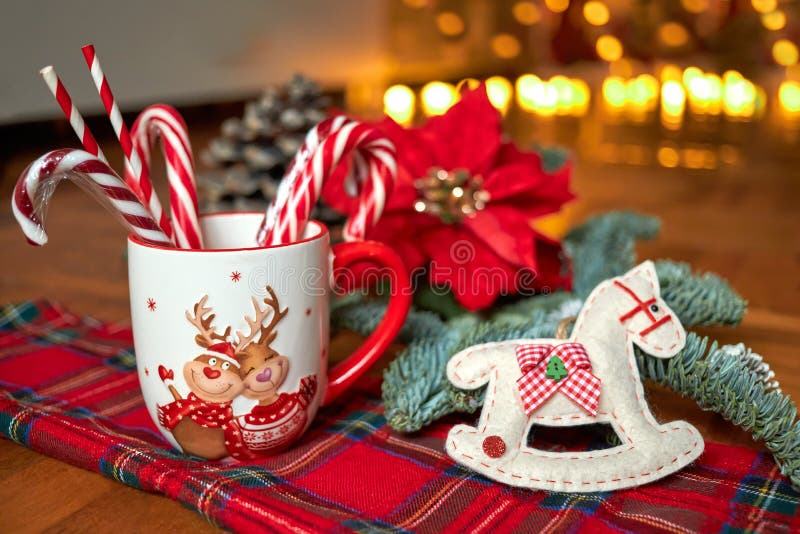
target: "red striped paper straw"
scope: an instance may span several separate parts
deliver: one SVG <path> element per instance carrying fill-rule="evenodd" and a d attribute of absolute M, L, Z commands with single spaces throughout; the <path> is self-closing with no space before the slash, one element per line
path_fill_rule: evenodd
<path fill-rule="evenodd" d="M 71 97 L 65 87 L 55 70 L 52 66 L 47 66 L 40 70 L 40 74 L 56 100 L 75 133 L 80 140 L 85 150 L 107 164 L 107 159 L 100 148 L 95 138 L 85 123 L 83 118 L 73 102 Z"/>
<path fill-rule="evenodd" d="M 128 184 L 142 202 L 146 206 L 165 234 L 171 237 L 172 231 L 167 215 L 162 208 L 157 196 L 153 190 L 149 177 L 143 167 L 139 154 L 134 148 L 130 134 L 125 124 L 111 89 L 109 82 L 102 69 L 100 62 L 93 45 L 89 44 L 82 47 L 84 57 L 109 119 L 121 145 L 128 166 L 133 178 Z"/>

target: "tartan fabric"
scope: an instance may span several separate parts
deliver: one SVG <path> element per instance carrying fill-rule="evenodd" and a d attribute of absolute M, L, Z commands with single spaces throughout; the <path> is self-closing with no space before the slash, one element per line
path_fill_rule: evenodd
<path fill-rule="evenodd" d="M 228 464 L 204 462 L 183 456 L 168 446 L 148 417 L 138 389 L 129 329 L 78 317 L 45 302 L 3 307 L 0 313 L 0 430 L 6 437 L 32 449 L 104 475 L 125 484 L 178 500 L 215 524 L 237 531 L 331 531 L 508 532 L 568 531 L 573 532 L 638 531 L 694 532 L 745 531 L 778 532 L 798 531 L 800 496 L 793 491 L 768 454 L 744 448 L 708 443 L 704 455 L 691 467 L 651 485 L 618 492 L 575 494 L 525 490 L 497 484 L 459 467 L 442 451 L 448 427 L 464 418 L 451 418 L 412 436 L 398 436 L 387 427 L 378 396 L 377 380 L 360 380 L 355 390 L 321 411 L 309 432 L 291 450 L 263 461 Z M 574 429 L 557 429 L 558 438 L 571 439 Z"/>
<path fill-rule="evenodd" d="M 576 404 L 592 415 L 596 415 L 599 403 L 601 380 L 591 373 L 591 365 L 587 352 L 581 343 L 564 343 L 555 346 L 546 344 L 532 344 L 516 345 L 515 350 L 522 376 L 517 380 L 520 397 L 526 414 L 530 415 L 555 393 L 560 390 Z M 557 380 L 547 376 L 547 364 L 556 356 L 560 358 L 567 372 L 566 376 Z"/>

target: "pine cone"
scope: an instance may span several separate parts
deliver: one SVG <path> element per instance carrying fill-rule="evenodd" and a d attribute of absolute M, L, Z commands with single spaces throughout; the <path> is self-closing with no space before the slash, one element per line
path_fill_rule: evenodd
<path fill-rule="evenodd" d="M 227 118 L 220 126 L 220 136 L 212 140 L 200 155 L 202 162 L 215 170 L 197 177 L 203 211 L 264 209 L 274 196 L 278 184 L 309 130 L 328 116 L 327 110 L 331 104 L 330 99 L 322 94 L 317 83 L 300 75 L 295 75 L 288 83 L 278 88 L 269 88 L 257 99 L 246 103 L 243 116 Z M 329 208 L 321 205 L 312 215 L 334 225 L 343 219 Z"/>

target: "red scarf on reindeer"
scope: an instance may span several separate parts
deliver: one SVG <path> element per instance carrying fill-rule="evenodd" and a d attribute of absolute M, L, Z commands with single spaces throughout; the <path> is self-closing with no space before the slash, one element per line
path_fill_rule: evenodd
<path fill-rule="evenodd" d="M 594 417 L 597 413 L 599 403 L 601 379 L 591 373 L 591 365 L 587 352 L 582 344 L 572 342 L 554 346 L 547 344 L 533 344 L 517 345 L 515 349 L 518 362 L 522 375 L 517 381 L 521 400 L 526 414 L 530 415 L 556 392 L 560 391 Z"/>

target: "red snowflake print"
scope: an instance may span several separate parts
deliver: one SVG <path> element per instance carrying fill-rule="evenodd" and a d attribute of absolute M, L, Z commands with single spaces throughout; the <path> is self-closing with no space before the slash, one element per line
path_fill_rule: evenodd
<path fill-rule="evenodd" d="M 241 279 L 242 274 L 238 271 L 233 271 L 230 276 L 230 278 L 234 283 L 238 283 Z"/>
<path fill-rule="evenodd" d="M 149 311 L 155 311 L 156 309 L 156 301 L 152 298 L 148 298 L 146 304 Z"/>

